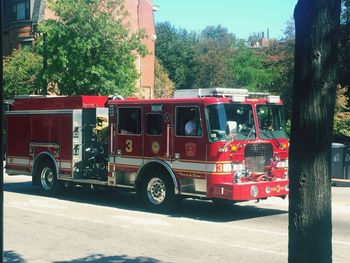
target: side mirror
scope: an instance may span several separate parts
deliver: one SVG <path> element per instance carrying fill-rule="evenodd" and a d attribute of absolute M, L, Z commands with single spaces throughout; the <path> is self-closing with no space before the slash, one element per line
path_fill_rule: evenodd
<path fill-rule="evenodd" d="M 226 135 L 231 138 L 235 137 L 236 135 L 237 137 L 237 122 L 235 121 L 227 121 L 226 128 Z"/>

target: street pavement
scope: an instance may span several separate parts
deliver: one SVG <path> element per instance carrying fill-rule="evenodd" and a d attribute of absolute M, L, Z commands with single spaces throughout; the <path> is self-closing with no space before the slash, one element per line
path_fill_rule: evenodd
<path fill-rule="evenodd" d="M 287 262 L 288 254 L 288 199 L 272 198 L 258 203 L 252 202 L 244 202 L 225 209 L 218 209 L 209 201 L 186 199 L 172 212 L 162 215 L 147 212 L 137 201 L 134 194 L 123 192 L 101 191 L 82 188 L 77 188 L 56 197 L 42 196 L 37 188 L 31 185 L 30 176 L 5 176 L 4 193 L 4 240 L 5 262 L 179 262 L 279 262 Z M 333 227 L 333 262 L 348 263 L 350 256 L 350 187 L 332 187 Z"/>

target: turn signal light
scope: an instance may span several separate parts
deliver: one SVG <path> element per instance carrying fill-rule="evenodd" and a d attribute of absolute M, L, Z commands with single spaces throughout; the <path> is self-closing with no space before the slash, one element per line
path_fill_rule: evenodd
<path fill-rule="evenodd" d="M 238 149 L 237 145 L 232 145 L 231 147 L 231 151 L 237 151 Z"/>
<path fill-rule="evenodd" d="M 283 149 L 283 150 L 288 148 L 288 144 L 286 143 L 282 143 L 281 145 L 281 149 Z"/>

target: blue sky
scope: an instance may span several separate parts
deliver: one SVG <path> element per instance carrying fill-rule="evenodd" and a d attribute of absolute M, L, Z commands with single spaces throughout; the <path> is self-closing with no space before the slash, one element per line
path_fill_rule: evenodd
<path fill-rule="evenodd" d="M 265 32 L 265 37 L 267 29 L 269 27 L 270 38 L 281 38 L 286 27 L 286 22 L 292 18 L 294 10 L 297 0 L 153 0 L 153 4 L 159 6 L 159 11 L 155 12 L 155 22 L 161 22 L 168 21 L 177 28 L 183 28 L 192 31 L 200 31 L 210 25 L 214 26 L 219 25 L 228 28 L 229 32 L 234 34 L 240 38 L 247 38 L 252 32 Z"/>

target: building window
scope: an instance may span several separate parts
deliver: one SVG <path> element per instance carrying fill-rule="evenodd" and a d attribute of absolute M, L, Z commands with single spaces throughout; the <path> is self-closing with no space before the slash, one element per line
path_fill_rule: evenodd
<path fill-rule="evenodd" d="M 13 21 L 23 20 L 27 20 L 30 19 L 30 11 L 29 13 L 30 7 L 30 1 L 28 0 L 14 0 L 13 3 L 13 17 L 12 15 Z"/>

